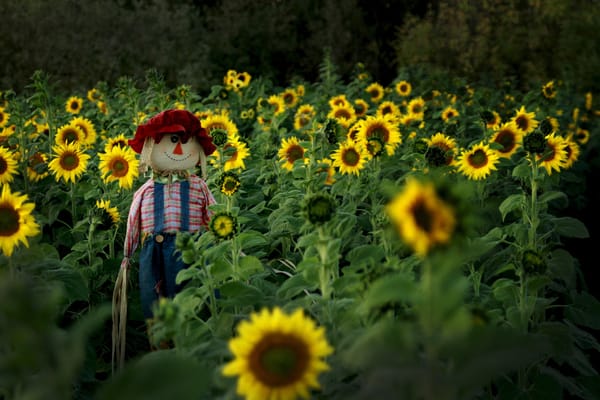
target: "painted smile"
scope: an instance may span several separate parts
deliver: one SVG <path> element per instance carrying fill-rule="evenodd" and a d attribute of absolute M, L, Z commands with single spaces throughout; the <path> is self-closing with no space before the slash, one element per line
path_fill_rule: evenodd
<path fill-rule="evenodd" d="M 166 157 L 173 161 L 179 162 L 184 161 L 191 157 L 192 155 L 193 154 L 189 154 L 183 158 L 177 158 L 171 157 L 173 156 L 166 152 L 163 152 Z"/>

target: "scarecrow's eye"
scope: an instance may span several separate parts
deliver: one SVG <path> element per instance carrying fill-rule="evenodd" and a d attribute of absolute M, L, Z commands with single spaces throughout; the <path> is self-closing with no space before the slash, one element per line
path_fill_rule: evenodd
<path fill-rule="evenodd" d="M 180 140 L 179 139 L 178 135 L 172 134 L 174 135 L 171 135 L 170 139 L 172 143 L 176 143 Z"/>

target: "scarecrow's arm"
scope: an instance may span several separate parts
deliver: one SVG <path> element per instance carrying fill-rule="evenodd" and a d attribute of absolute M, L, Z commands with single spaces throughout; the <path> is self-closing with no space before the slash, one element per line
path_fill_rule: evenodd
<path fill-rule="evenodd" d="M 149 185 L 145 184 L 135 192 L 130 208 L 127 222 L 124 246 L 124 257 L 121 264 L 121 268 L 125 268 L 129 266 L 129 262 L 138 245 L 140 237 L 141 215 L 141 207 L 144 193 Z"/>

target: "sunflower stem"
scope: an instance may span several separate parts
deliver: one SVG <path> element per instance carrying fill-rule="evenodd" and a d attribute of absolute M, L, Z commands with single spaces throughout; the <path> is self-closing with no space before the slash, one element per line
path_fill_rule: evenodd
<path fill-rule="evenodd" d="M 319 271 L 320 288 L 323 299 L 330 299 L 331 295 L 330 285 L 331 275 L 330 269 L 327 260 L 327 238 L 324 231 L 322 226 L 319 226 L 318 229 L 319 239 L 317 243 L 317 249 L 321 263 L 320 273 Z"/>
<path fill-rule="evenodd" d="M 533 154 L 531 156 L 530 154 L 532 167 L 531 170 L 531 184 L 530 215 L 530 228 L 528 234 L 528 243 L 531 249 L 536 249 L 537 244 L 536 238 L 537 228 L 539 224 L 539 220 L 537 203 L 538 177 L 538 171 L 539 171 L 537 163 Z"/>

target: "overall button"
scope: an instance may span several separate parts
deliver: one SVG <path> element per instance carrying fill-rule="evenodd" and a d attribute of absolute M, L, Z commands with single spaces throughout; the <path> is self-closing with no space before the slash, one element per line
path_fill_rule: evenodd
<path fill-rule="evenodd" d="M 164 240 L 164 236 L 159 234 L 155 236 L 155 241 L 158 243 L 162 243 Z"/>

